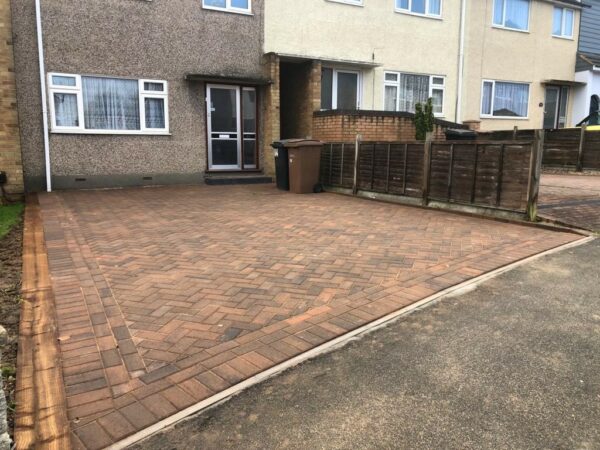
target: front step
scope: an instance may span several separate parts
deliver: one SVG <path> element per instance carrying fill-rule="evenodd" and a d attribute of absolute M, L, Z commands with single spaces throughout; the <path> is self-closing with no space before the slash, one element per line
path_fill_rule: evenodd
<path fill-rule="evenodd" d="M 273 183 L 273 178 L 260 173 L 253 173 L 243 174 L 237 173 L 231 174 L 220 174 L 210 173 L 205 175 L 205 183 L 208 185 L 239 185 L 262 184 L 268 184 Z"/>

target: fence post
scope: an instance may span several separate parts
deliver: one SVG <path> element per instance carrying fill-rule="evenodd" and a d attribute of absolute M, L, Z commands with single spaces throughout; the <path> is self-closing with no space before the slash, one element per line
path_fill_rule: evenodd
<path fill-rule="evenodd" d="M 527 215 L 528 220 L 535 221 L 537 217 L 537 207 L 539 192 L 541 174 L 544 145 L 544 130 L 535 130 L 535 135 L 532 147 L 528 194 Z"/>
<path fill-rule="evenodd" d="M 355 152 L 354 165 L 353 188 L 353 195 L 356 195 L 358 190 L 358 172 L 359 154 L 361 138 L 361 134 L 357 134 L 355 140 Z"/>
<path fill-rule="evenodd" d="M 514 126 L 513 131 L 512 140 L 517 140 L 518 136 L 518 126 Z"/>
<path fill-rule="evenodd" d="M 433 133 L 429 132 L 426 135 L 426 139 L 424 145 L 424 163 L 423 170 L 422 191 L 423 193 L 422 202 L 425 207 L 428 203 L 429 191 L 430 186 L 431 164 Z"/>
<path fill-rule="evenodd" d="M 576 170 L 580 173 L 583 169 L 583 158 L 585 142 L 586 132 L 587 128 L 587 124 L 583 124 L 581 128 L 580 138 L 579 145 L 577 162 L 576 166 Z"/>

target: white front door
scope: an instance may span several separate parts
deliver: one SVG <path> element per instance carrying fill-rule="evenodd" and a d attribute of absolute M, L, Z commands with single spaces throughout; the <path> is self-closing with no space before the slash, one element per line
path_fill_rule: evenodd
<path fill-rule="evenodd" d="M 208 160 L 209 170 L 232 170 L 257 169 L 257 101 L 255 88 L 227 85 L 207 84 Z"/>
<path fill-rule="evenodd" d="M 241 170 L 241 149 L 242 145 L 240 109 L 240 87 L 227 85 L 207 85 L 207 92 L 208 162 L 210 170 Z"/>

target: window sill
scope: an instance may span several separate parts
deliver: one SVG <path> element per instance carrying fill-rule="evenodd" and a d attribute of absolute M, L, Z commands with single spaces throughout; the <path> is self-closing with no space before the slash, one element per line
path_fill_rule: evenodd
<path fill-rule="evenodd" d="M 235 10 L 216 7 L 204 6 L 202 6 L 202 9 L 221 12 L 226 13 L 236 14 L 250 16 L 254 16 L 254 15 L 251 11 Z"/>
<path fill-rule="evenodd" d="M 507 27 L 499 25 L 494 24 L 493 26 L 492 24 L 492 28 L 502 30 L 515 32 L 527 34 L 531 34 L 530 33 L 529 29 L 525 30 L 515 28 Z"/>
<path fill-rule="evenodd" d="M 70 130 L 52 129 L 51 132 L 53 134 L 65 134 L 88 135 L 108 135 L 131 136 L 171 136 L 172 134 L 168 131 L 159 131 L 155 132 L 145 131 L 135 131 L 113 130 Z"/>
<path fill-rule="evenodd" d="M 338 3 L 347 5 L 360 7 L 364 7 L 364 3 L 361 1 L 360 3 L 346 0 L 325 0 L 332 3 Z"/>
<path fill-rule="evenodd" d="M 435 20 L 442 21 L 443 19 L 441 15 L 440 16 L 424 14 L 416 13 L 399 9 L 395 9 L 395 13 L 411 16 L 423 18 L 427 19 L 431 19 Z"/>
<path fill-rule="evenodd" d="M 495 120 L 529 120 L 529 117 L 523 117 L 505 116 L 480 116 L 480 119 Z"/>
<path fill-rule="evenodd" d="M 573 37 L 556 35 L 552 35 L 553 38 L 569 41 L 574 41 L 574 39 Z"/>

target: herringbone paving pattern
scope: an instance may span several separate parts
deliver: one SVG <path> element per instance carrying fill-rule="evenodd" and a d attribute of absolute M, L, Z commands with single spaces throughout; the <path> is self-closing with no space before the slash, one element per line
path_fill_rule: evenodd
<path fill-rule="evenodd" d="M 600 175 L 594 175 L 587 176 L 581 175 L 556 175 L 544 174 L 541 180 L 539 206 L 539 212 L 541 216 L 561 221 L 566 224 L 593 231 L 600 232 Z"/>
<path fill-rule="evenodd" d="M 282 193 L 269 186 L 239 187 L 177 187 L 58 193 L 40 196 L 49 261 L 56 301 L 63 371 L 74 446 L 84 448 L 102 448 L 278 363 L 438 291 L 514 261 L 577 239 L 575 235 L 328 194 L 302 196 Z"/>

